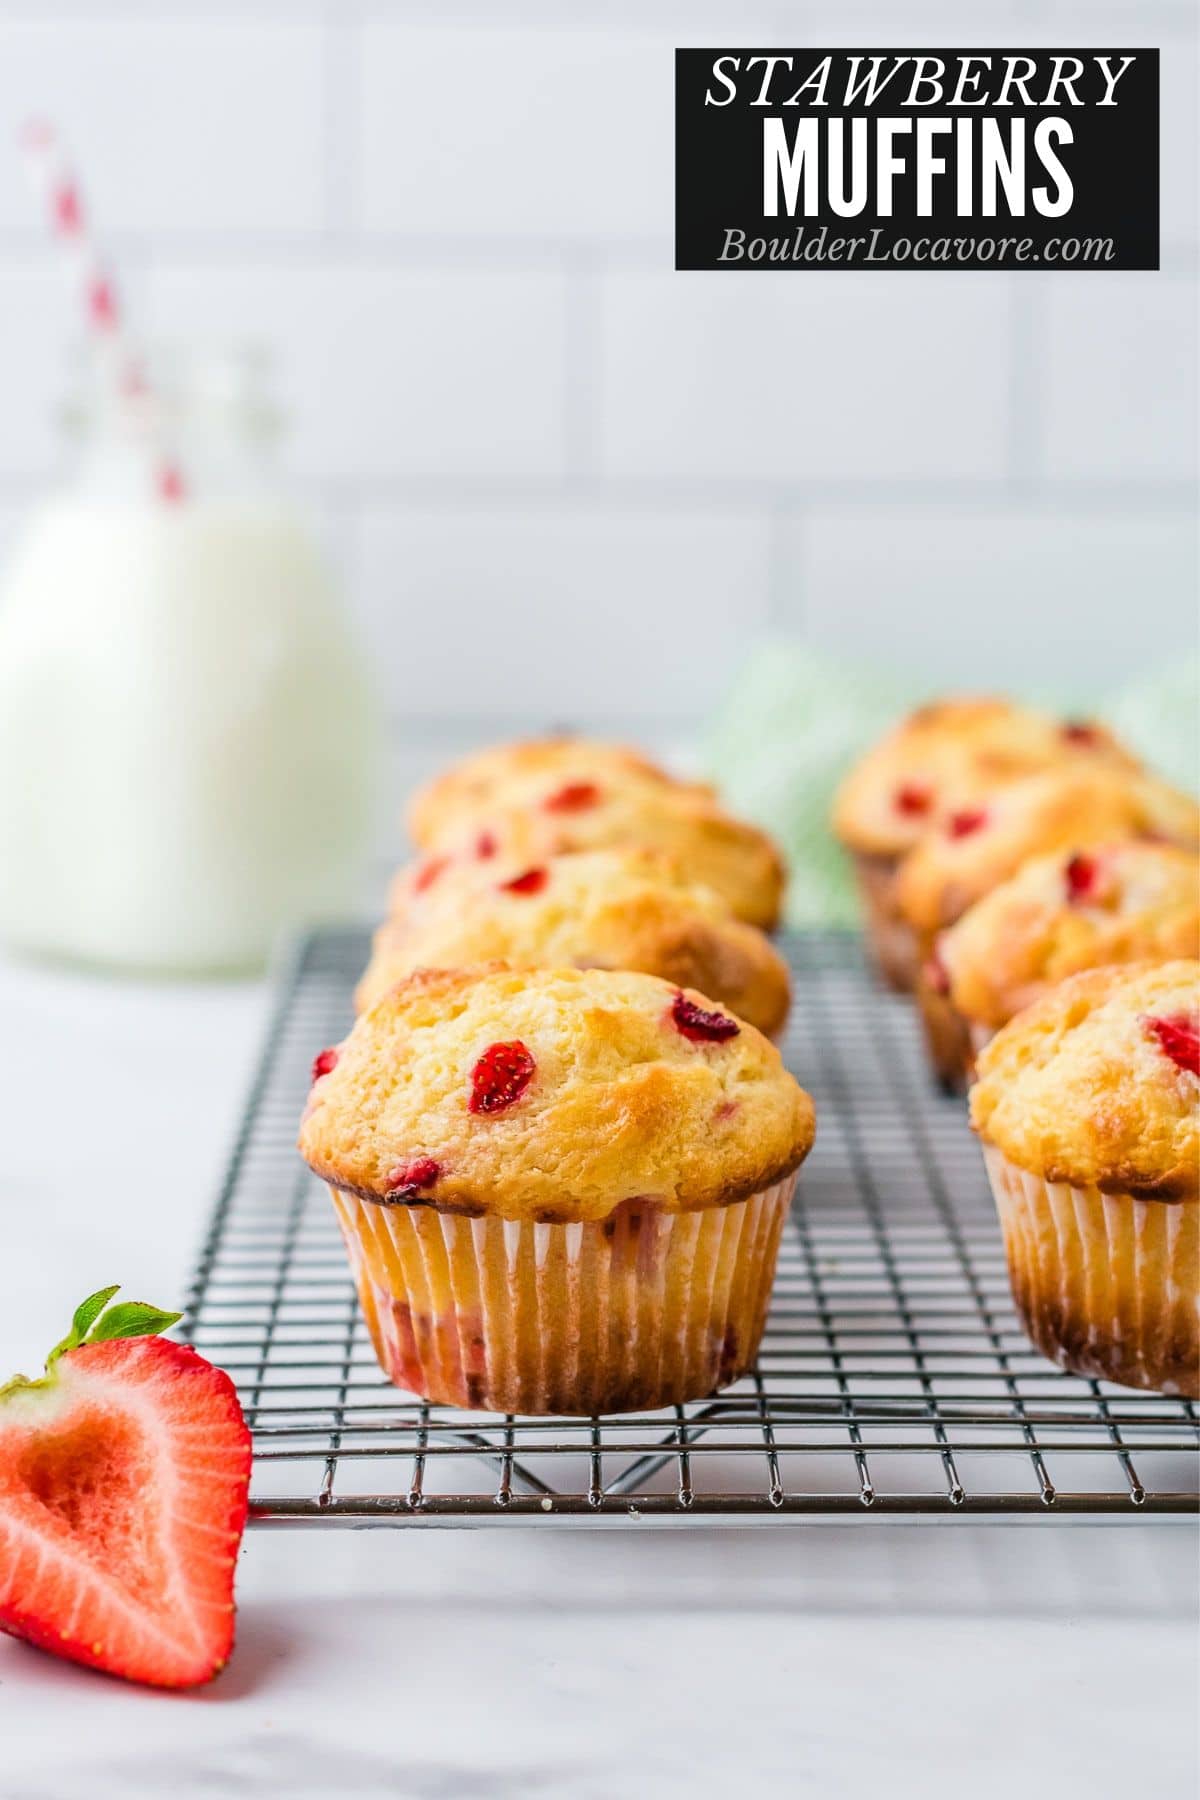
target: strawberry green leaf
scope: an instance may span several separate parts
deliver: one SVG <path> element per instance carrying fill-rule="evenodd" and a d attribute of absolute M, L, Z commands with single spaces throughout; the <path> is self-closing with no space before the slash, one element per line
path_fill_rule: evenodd
<path fill-rule="evenodd" d="M 92 1343 L 117 1339 L 157 1335 L 177 1323 L 183 1315 L 178 1312 L 166 1312 L 142 1302 L 130 1302 L 113 1306 L 98 1319 L 86 1341 Z"/>
<path fill-rule="evenodd" d="M 129 1302 L 110 1307 L 109 1303 L 120 1288 L 114 1285 L 90 1295 L 76 1308 L 69 1333 L 48 1353 L 43 1376 L 32 1380 L 19 1374 L 0 1387 L 0 1402 L 17 1391 L 52 1388 L 59 1379 L 55 1367 L 60 1358 L 84 1344 L 111 1340 L 152 1336 L 167 1330 L 181 1319 L 182 1313 L 164 1311 L 142 1302 Z"/>
<path fill-rule="evenodd" d="M 72 1329 L 77 1342 L 82 1342 L 100 1314 L 120 1288 L 118 1284 L 101 1290 L 90 1296 L 77 1308 L 73 1318 Z"/>
<path fill-rule="evenodd" d="M 96 1292 L 83 1301 L 76 1309 L 69 1332 L 50 1352 L 46 1363 L 47 1371 L 64 1354 L 81 1344 L 95 1321 L 108 1303 L 119 1290 L 119 1284 Z"/>

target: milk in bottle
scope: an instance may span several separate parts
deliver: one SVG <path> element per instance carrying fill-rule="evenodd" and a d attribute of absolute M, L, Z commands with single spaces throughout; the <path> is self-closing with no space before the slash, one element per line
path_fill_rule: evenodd
<path fill-rule="evenodd" d="M 0 583 L 0 936 L 27 950 L 148 972 L 202 973 L 256 968 L 282 926 L 353 907 L 370 830 L 379 734 L 375 703 L 326 566 L 303 520 L 273 487 L 266 453 L 275 425 L 252 358 L 174 358 L 161 365 L 152 397 L 120 397 L 97 388 L 80 414 L 87 440 L 77 483 L 40 506 L 20 534 Z M 157 475 L 168 454 L 180 473 L 176 498 Z"/>

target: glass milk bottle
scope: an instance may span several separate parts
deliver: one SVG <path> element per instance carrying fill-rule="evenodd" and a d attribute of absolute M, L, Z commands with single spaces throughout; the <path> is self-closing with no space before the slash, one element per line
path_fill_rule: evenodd
<path fill-rule="evenodd" d="M 147 390 L 118 395 L 96 374 L 74 415 L 84 452 L 75 483 L 40 506 L 21 533 L 0 581 L 0 937 L 17 948 L 136 971 L 199 974 L 260 968 L 280 927 L 353 908 L 372 823 L 372 777 L 379 763 L 376 706 L 326 567 L 300 517 L 275 490 L 269 464 L 277 419 L 262 392 L 262 363 L 247 355 L 166 359 Z"/>

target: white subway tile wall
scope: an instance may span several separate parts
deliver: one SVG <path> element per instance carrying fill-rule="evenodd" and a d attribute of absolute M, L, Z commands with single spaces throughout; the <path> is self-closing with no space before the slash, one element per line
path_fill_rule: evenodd
<path fill-rule="evenodd" d="M 383 638 L 403 616 L 404 715 L 413 725 L 456 710 L 485 717 L 518 709 L 522 717 L 569 723 L 590 716 L 598 701 L 667 725 L 691 721 L 718 700 L 730 670 L 753 637 L 770 623 L 770 544 L 755 510 L 717 504 L 703 508 L 671 502 L 548 502 L 370 507 L 362 524 L 359 573 L 362 593 L 371 598 L 373 635 Z"/>
<path fill-rule="evenodd" d="M 604 474 L 650 480 L 663 474 L 738 486 L 796 488 L 808 483 L 1004 478 L 1007 457 L 1008 359 L 1013 293 L 1004 278 L 960 281 L 917 273 L 884 280 L 885 297 L 871 290 L 869 273 L 830 272 L 813 280 L 749 273 L 610 273 L 600 289 L 600 332 L 603 348 L 599 459 Z"/>
<path fill-rule="evenodd" d="M 814 643 L 838 655 L 869 645 L 878 660 L 901 667 L 917 648 L 933 679 L 954 681 L 973 668 L 991 682 L 1102 691 L 1125 671 L 1133 673 L 1180 642 L 1188 594 L 1197 592 L 1197 541 L 1193 522 L 1173 509 L 1074 508 L 1068 498 L 1043 511 L 1034 506 L 966 504 L 955 512 L 904 505 L 814 507 L 788 521 L 782 536 L 784 564 L 794 591 L 808 591 L 805 626 Z M 877 596 L 885 590 L 891 603 L 880 609 Z"/>
<path fill-rule="evenodd" d="M 1148 286 L 1135 274 L 1113 274 L 1094 290 L 1083 291 L 1084 275 L 1061 276 L 1048 292 L 1045 322 L 1045 466 L 1048 476 L 1153 488 L 1154 483 L 1195 478 L 1197 455 L 1197 294 L 1195 277 L 1162 272 Z"/>
<path fill-rule="evenodd" d="M 837 653 L 883 659 L 949 682 L 1071 679 L 1105 687 L 1194 641 L 1196 629 L 1197 15 L 1193 0 L 987 0 L 966 17 L 956 0 L 824 0 L 744 6 L 720 0 L 246 0 L 0 0 L 0 144 L 32 113 L 55 118 L 74 147 L 137 320 L 152 337 L 269 343 L 290 428 L 284 467 L 341 567 L 403 745 L 553 721 L 629 726 L 685 738 L 719 701 L 741 656 L 760 633 L 787 631 Z M 1159 45 L 1163 72 L 1163 273 L 675 275 L 672 266 L 674 44 L 896 44 L 902 17 L 906 48 L 951 44 Z M 0 547 L 66 459 L 56 423 L 76 319 L 15 154 L 0 159 Z"/>
<path fill-rule="evenodd" d="M 293 474 L 349 494 L 377 483 L 426 478 L 444 482 L 491 477 L 556 480 L 565 466 L 567 419 L 568 277 L 552 263 L 529 269 L 459 266 L 436 268 L 334 254 L 285 266 L 265 264 L 214 267 L 195 261 L 154 266 L 140 284 L 141 310 L 154 333 L 227 340 L 242 334 L 271 346 L 290 420 L 284 460 Z"/>
<path fill-rule="evenodd" d="M 325 34 L 319 23 L 294 23 L 289 17 L 236 19 L 236 11 L 166 3 L 151 16 L 132 17 L 119 5 L 64 8 L 46 0 L 39 4 L 0 7 L 0 182 L 0 226 L 26 230 L 31 209 L 15 147 L 19 128 L 31 114 L 59 121 L 87 165 L 89 181 L 107 228 L 178 240 L 200 232 L 252 246 L 258 233 L 315 233 L 323 224 L 324 179 Z"/>
<path fill-rule="evenodd" d="M 672 80 L 671 40 L 632 30 L 485 25 L 466 32 L 452 25 L 414 28 L 390 18 L 369 20 L 359 38 L 359 221 L 368 232 L 470 237 L 490 242 L 536 240 L 595 245 L 636 236 L 662 242 L 672 230 L 673 115 L 663 100 Z"/>

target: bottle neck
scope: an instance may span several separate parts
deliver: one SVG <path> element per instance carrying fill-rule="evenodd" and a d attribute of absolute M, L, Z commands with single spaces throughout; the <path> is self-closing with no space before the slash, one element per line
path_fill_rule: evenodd
<path fill-rule="evenodd" d="M 80 490 L 90 499 L 127 501 L 153 495 L 159 498 L 238 499 L 270 495 L 276 484 L 275 454 L 280 418 L 263 393 L 260 364 L 245 357 L 186 357 L 178 353 L 147 366 L 143 383 L 118 392 L 107 369 L 92 367 L 89 387 L 68 411 L 66 420 L 78 444 L 77 480 Z"/>

